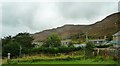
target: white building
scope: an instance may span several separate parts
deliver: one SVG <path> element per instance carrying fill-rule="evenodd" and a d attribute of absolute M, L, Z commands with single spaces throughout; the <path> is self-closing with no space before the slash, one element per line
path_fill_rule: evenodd
<path fill-rule="evenodd" d="M 116 33 L 113 35 L 113 42 L 117 44 L 120 44 L 120 31 Z"/>
<path fill-rule="evenodd" d="M 68 46 L 71 41 L 72 40 L 62 40 L 61 43 L 63 46 Z"/>
<path fill-rule="evenodd" d="M 103 44 L 107 41 L 104 39 L 98 39 L 94 40 L 88 40 L 94 44 Z"/>
<path fill-rule="evenodd" d="M 112 43 L 114 44 L 114 47 L 118 47 L 119 49 L 120 45 L 120 31 L 118 32 L 113 35 L 113 39 Z"/>
<path fill-rule="evenodd" d="M 42 46 L 43 44 L 43 42 L 33 42 L 34 45 L 35 43 L 35 48 L 38 48 Z"/>

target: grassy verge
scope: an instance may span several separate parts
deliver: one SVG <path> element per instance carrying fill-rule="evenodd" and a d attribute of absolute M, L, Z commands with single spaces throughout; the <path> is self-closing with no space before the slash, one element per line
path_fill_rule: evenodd
<path fill-rule="evenodd" d="M 102 58 L 104 57 L 98 56 L 92 59 L 88 59 L 84 60 L 84 56 L 82 55 L 65 55 L 61 54 L 61 55 L 50 56 L 42 55 L 38 55 L 32 56 L 34 55 L 30 56 L 26 56 L 21 58 L 18 58 L 20 57 L 13 59 L 10 60 L 10 64 L 116 64 L 117 62 L 112 60 L 112 57 Z M 3 60 L 5 63 L 3 64 L 8 64 L 8 63 L 4 61 L 7 61 L 5 59 Z"/>
<path fill-rule="evenodd" d="M 102 60 L 98 58 L 92 59 L 85 59 L 84 61 L 83 57 L 76 56 L 74 57 L 68 57 L 70 56 L 66 57 L 67 56 L 60 58 L 62 57 L 54 57 L 48 58 L 50 57 L 41 58 L 37 58 L 31 59 L 33 58 L 26 59 L 28 58 L 22 58 L 12 59 L 10 62 L 10 64 L 116 64 L 117 62 L 110 59 L 108 60 Z M 7 64 L 6 62 L 5 64 Z"/>
<path fill-rule="evenodd" d="M 85 60 L 78 60 L 64 61 L 47 61 L 33 62 L 16 62 L 18 63 L 13 62 L 10 64 L 116 64 L 116 62 L 111 60 L 107 61 L 102 61 L 94 62 L 94 59 L 89 59 Z"/>

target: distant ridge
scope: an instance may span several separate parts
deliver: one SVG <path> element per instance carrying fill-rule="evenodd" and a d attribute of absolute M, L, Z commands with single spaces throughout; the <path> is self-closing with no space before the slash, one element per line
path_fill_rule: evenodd
<path fill-rule="evenodd" d="M 62 38 L 66 38 L 70 36 L 71 35 L 77 34 L 81 32 L 86 33 L 84 32 L 88 32 L 88 35 L 91 36 L 95 37 L 96 36 L 110 36 L 114 34 L 119 31 L 120 31 L 120 12 L 116 13 L 115 13 L 108 16 L 102 20 L 90 25 L 77 25 L 67 24 L 63 26 L 57 28 L 45 30 L 37 33 L 33 34 L 34 42 L 37 42 L 45 40 L 47 36 L 53 32 L 55 32 L 59 34 Z"/>

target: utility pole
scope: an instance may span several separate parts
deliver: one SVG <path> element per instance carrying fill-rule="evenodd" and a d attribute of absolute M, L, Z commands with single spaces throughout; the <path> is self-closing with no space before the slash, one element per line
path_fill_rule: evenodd
<path fill-rule="evenodd" d="M 86 31 L 86 44 L 88 41 L 88 36 Z"/>
<path fill-rule="evenodd" d="M 88 42 L 88 38 L 87 31 L 85 35 L 86 35 L 86 46 Z M 84 49 L 84 59 L 85 61 L 85 56 L 86 52 L 85 51 L 85 46 Z"/>
<path fill-rule="evenodd" d="M 85 59 L 85 45 L 84 47 L 84 61 Z"/>
<path fill-rule="evenodd" d="M 21 52 L 22 48 L 20 44 L 20 49 L 19 56 L 21 56 Z"/>

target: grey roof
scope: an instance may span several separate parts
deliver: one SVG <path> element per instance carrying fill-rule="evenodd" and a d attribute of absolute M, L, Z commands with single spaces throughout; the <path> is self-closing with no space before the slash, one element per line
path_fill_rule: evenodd
<path fill-rule="evenodd" d="M 112 36 L 120 36 L 120 31 L 119 31 Z"/>

